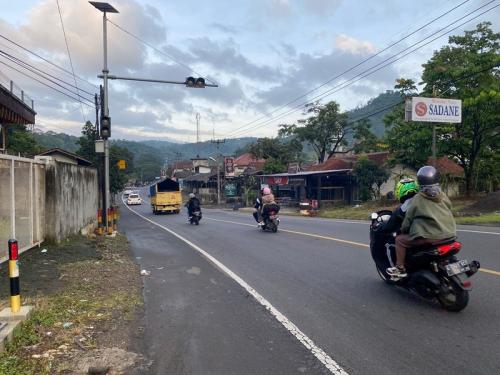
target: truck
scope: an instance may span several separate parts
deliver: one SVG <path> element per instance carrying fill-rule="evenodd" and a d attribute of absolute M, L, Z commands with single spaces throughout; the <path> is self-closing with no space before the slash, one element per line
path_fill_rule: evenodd
<path fill-rule="evenodd" d="M 182 199 L 179 183 L 173 179 L 167 178 L 159 182 L 150 186 L 150 200 L 152 209 L 154 215 L 164 212 L 173 213 L 177 214 L 181 211 Z"/>

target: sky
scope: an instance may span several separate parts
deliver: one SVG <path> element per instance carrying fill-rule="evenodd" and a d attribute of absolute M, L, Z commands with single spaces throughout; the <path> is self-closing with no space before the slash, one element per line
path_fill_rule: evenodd
<path fill-rule="evenodd" d="M 323 103 L 334 100 L 346 111 L 362 105 L 380 93 L 391 90 L 399 77 L 411 78 L 419 82 L 423 64 L 454 35 L 473 28 L 481 21 L 491 21 L 496 32 L 500 29 L 500 6 L 461 26 L 463 22 L 499 4 L 500 0 L 422 0 L 411 3 L 400 0 L 214 0 L 206 1 L 184 0 L 111 0 L 119 14 L 109 14 L 108 33 L 108 67 L 111 75 L 177 81 L 184 81 L 187 76 L 203 77 L 218 84 L 217 88 L 196 89 L 178 85 L 113 80 L 109 82 L 109 108 L 112 121 L 112 137 L 133 140 L 167 140 L 181 142 L 196 142 L 196 113 L 200 114 L 200 137 L 202 141 L 217 138 L 253 136 L 275 136 L 280 124 L 292 124 L 304 117 L 303 104 L 318 99 Z M 80 96 L 92 100 L 102 80 L 96 77 L 103 69 L 102 34 L 102 14 L 84 0 L 58 0 L 62 18 L 62 25 L 56 0 L 1 0 L 0 34 L 71 72 L 62 26 L 64 25 Z M 79 135 L 84 121 L 95 121 L 95 108 L 82 104 L 15 71 L 12 67 L 39 78 L 0 55 L 0 84 L 10 78 L 34 100 L 36 113 L 36 128 Z M 58 69 L 0 37 L 0 50 L 73 85 L 73 75 Z M 391 47 L 386 48 L 436 18 L 438 19 Z M 482 6 L 485 6 L 458 23 L 451 23 Z M 76 88 L 71 88 L 69 95 L 77 97 Z M 406 53 L 400 60 L 387 64 Z M 59 89 L 55 83 L 43 81 Z M 130 34 L 148 43 L 143 44 Z M 427 45 L 423 44 L 441 36 Z"/>

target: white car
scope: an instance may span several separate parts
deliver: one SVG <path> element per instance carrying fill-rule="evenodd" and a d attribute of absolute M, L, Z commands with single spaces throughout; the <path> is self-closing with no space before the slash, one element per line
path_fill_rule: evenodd
<path fill-rule="evenodd" d="M 129 195 L 127 199 L 127 205 L 140 205 L 142 204 L 142 200 L 138 194 L 132 194 L 134 193 L 130 194 Z"/>
<path fill-rule="evenodd" d="M 128 198 L 129 195 L 132 194 L 132 190 L 128 190 L 128 189 L 124 191 L 123 194 L 125 198 Z"/>

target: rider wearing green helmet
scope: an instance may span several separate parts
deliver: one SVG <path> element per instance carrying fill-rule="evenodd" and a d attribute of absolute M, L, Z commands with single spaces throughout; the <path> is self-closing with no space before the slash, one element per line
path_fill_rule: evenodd
<path fill-rule="evenodd" d="M 397 232 L 400 228 L 404 219 L 406 212 L 411 201 L 414 196 L 418 193 L 419 189 L 419 185 L 414 179 L 406 177 L 401 179 L 396 185 L 395 191 L 395 195 L 401 204 L 398 208 L 394 210 L 392 214 L 390 219 L 379 227 L 379 230 L 386 232 Z"/>

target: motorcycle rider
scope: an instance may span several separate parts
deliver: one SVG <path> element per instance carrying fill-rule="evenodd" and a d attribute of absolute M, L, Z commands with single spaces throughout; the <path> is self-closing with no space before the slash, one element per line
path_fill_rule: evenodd
<path fill-rule="evenodd" d="M 269 214 L 267 209 L 266 211 L 266 206 L 271 205 L 277 206 L 277 210 L 279 210 L 279 208 L 276 203 L 275 200 L 274 195 L 273 195 L 271 190 L 268 186 L 263 189 L 262 203 L 261 212 L 262 220 L 261 224 L 262 226 L 265 222 L 265 221 Z"/>
<path fill-rule="evenodd" d="M 431 166 L 423 166 L 417 173 L 417 180 L 420 186 L 419 193 L 414 196 L 407 210 L 401 229 L 401 234 L 397 236 L 395 241 L 396 247 L 396 266 L 387 269 L 387 273 L 395 278 L 400 278 L 407 277 L 405 266 L 405 259 L 407 250 L 411 248 L 422 248 L 433 246 L 447 239 L 454 239 L 456 236 L 456 224 L 451 211 L 451 203 L 448 197 L 441 190 L 439 184 L 439 175 L 436 169 Z"/>
<path fill-rule="evenodd" d="M 413 179 L 408 177 L 400 180 L 396 185 L 395 191 L 395 195 L 401 204 L 397 209 L 393 211 L 390 218 L 387 222 L 383 223 L 379 226 L 378 230 L 382 232 L 396 232 L 400 229 L 406 213 L 411 202 L 414 196 L 418 193 L 419 189 L 417 182 Z"/>
<path fill-rule="evenodd" d="M 202 210 L 201 209 L 200 207 L 201 207 L 199 199 L 196 197 L 194 193 L 190 193 L 189 196 L 189 200 L 186 204 L 185 206 L 187 207 L 188 211 L 188 221 L 190 220 L 193 214 L 193 212 Z"/>

